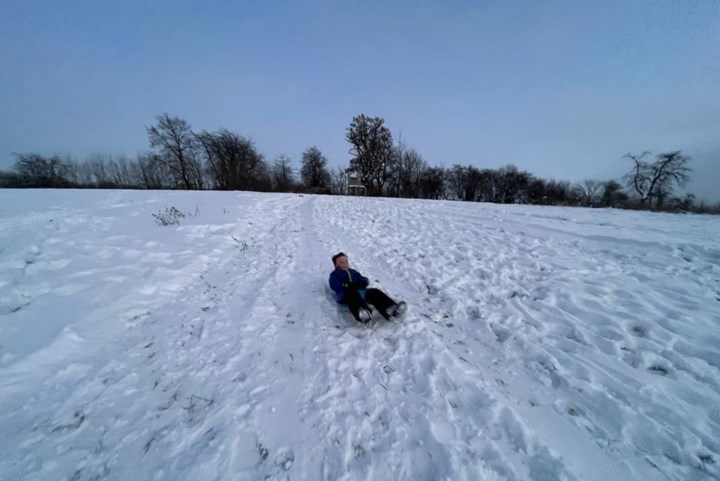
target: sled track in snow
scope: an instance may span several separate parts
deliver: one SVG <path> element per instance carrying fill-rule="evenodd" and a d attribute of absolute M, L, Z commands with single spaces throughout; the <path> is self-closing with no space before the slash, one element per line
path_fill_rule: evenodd
<path fill-rule="evenodd" d="M 356 337 L 342 331 L 332 345 L 345 346 L 340 356 L 327 353 L 331 360 L 329 376 L 337 387 L 335 396 L 322 400 L 326 403 L 341 403 L 336 407 L 328 407 L 326 411 L 337 412 L 345 405 L 353 406 L 346 417 L 330 423 L 353 450 L 345 453 L 347 479 L 378 479 L 383 477 L 397 479 L 492 479 L 497 476 L 513 479 L 524 476 L 512 467 L 525 464 L 531 474 L 542 474 L 559 479 L 574 479 L 563 466 L 534 435 L 525 431 L 510 406 L 499 402 L 485 384 L 494 380 L 483 375 L 480 366 L 474 366 L 446 346 L 444 338 L 429 327 L 441 322 L 442 315 L 418 294 L 406 291 L 410 308 L 405 318 L 401 322 L 382 323 L 364 336 Z M 322 207 L 323 198 L 318 198 L 315 207 L 319 237 L 330 247 L 329 251 L 345 250 L 361 271 L 373 281 L 380 278 L 383 287 L 393 297 L 403 289 L 372 252 L 353 241 L 356 233 L 337 228 L 336 221 Z M 388 223 L 377 222 L 377 229 L 387 229 L 389 244 L 395 232 Z M 398 446 L 405 456 L 383 452 L 387 445 Z M 356 387 L 358 394 L 354 400 L 347 393 L 347 385 Z M 366 391 L 371 391 L 372 406 L 365 406 Z M 516 458 L 505 455 L 512 452 L 519 453 Z M 399 212 L 386 213 L 389 219 Z"/>
<path fill-rule="evenodd" d="M 479 392 L 491 400 L 482 408 L 466 412 L 480 430 L 482 460 L 496 472 L 509 478 L 558 479 L 600 479 L 609 475 L 624 479 L 638 478 L 638 460 L 660 477 L 677 471 L 701 480 L 705 475 L 705 447 L 715 450 L 711 427 L 693 426 L 685 430 L 698 446 L 683 454 L 672 433 L 688 416 L 672 411 L 670 400 L 643 395 L 647 403 L 665 410 L 670 423 L 658 418 L 638 426 L 634 420 L 638 407 L 629 404 L 646 385 L 641 373 L 631 373 L 617 358 L 634 368 L 647 369 L 654 375 L 673 375 L 671 365 L 693 379 L 693 392 L 708 402 L 717 378 L 704 362 L 709 352 L 685 352 L 700 358 L 686 360 L 665 348 L 680 325 L 670 320 L 697 309 L 698 304 L 686 300 L 699 297 L 680 285 L 681 294 L 666 292 L 658 306 L 658 296 L 645 300 L 646 293 L 621 288 L 629 281 L 646 282 L 665 273 L 664 264 L 653 257 L 657 252 L 639 252 L 637 258 L 626 256 L 638 242 L 621 243 L 621 253 L 582 244 L 572 234 L 548 236 L 538 225 L 530 225 L 532 235 L 508 213 L 478 205 L 462 206 L 463 212 L 477 211 L 467 217 L 455 213 L 459 205 L 417 201 L 391 202 L 381 199 L 342 199 L 323 204 L 328 235 L 351 241 L 343 246 L 364 272 L 395 281 L 387 291 L 402 290 L 402 284 L 415 289 L 407 293 L 411 308 L 428 329 L 413 339 L 430 345 L 434 360 L 456 376 L 456 386 L 467 382 L 468 392 Z M 655 340 L 645 339 L 651 324 L 636 315 L 662 313 L 653 329 Z M 646 429 L 662 434 L 657 442 L 636 444 Z M 700 285 L 691 270 L 671 271 L 687 279 L 687 286 Z M 707 273 L 716 272 L 717 268 L 699 259 L 690 265 Z M 562 452 L 583 452 L 582 458 L 570 456 L 559 460 L 551 452 L 559 447 Z M 627 336 L 615 320 L 628 319 Z M 662 249 L 663 254 L 677 259 L 675 249 Z M 536 399 L 553 399 L 551 403 L 538 403 Z M 423 243 L 413 242 L 418 231 Z M 453 362 L 439 363 L 447 355 Z M 672 461 L 659 468 L 665 458 Z"/>
<path fill-rule="evenodd" d="M 117 355 L 104 365 L 87 366 L 85 375 L 77 375 L 77 387 L 68 398 L 53 400 L 54 384 L 67 382 L 64 378 L 46 380 L 47 394 L 39 393 L 33 401 L 46 404 L 46 418 L 30 420 L 26 429 L 39 434 L 27 441 L 15 460 L 0 466 L 9 479 L 22 479 L 18 473 L 34 471 L 47 480 L 48 471 L 77 481 L 95 479 L 129 479 L 139 468 L 144 475 L 169 475 L 174 479 L 203 479 L 208 471 L 222 472 L 230 458 L 224 442 L 234 436 L 225 419 L 244 420 L 252 406 L 262 405 L 264 399 L 260 381 L 249 391 L 242 385 L 254 374 L 252 361 L 259 344 L 252 342 L 253 336 L 263 339 L 272 338 L 274 333 L 258 333 L 240 329 L 244 309 L 252 308 L 254 300 L 242 297 L 247 293 L 263 290 L 274 281 L 273 271 L 265 268 L 254 258 L 259 244 L 270 244 L 286 220 L 279 215 L 268 232 L 259 232 L 243 247 L 229 240 L 221 252 L 208 253 L 214 261 L 178 294 L 177 301 L 156 309 L 139 311 L 126 321 L 130 331 L 116 348 Z M 258 215 L 267 220 L 272 204 L 249 209 L 243 214 L 251 225 Z M 42 459 L 52 459 L 61 453 L 63 458 L 62 464 L 40 463 Z M 137 465 L 118 464 L 118 460 L 137 459 Z M 280 464 L 286 464 L 285 453 L 275 453 Z"/>

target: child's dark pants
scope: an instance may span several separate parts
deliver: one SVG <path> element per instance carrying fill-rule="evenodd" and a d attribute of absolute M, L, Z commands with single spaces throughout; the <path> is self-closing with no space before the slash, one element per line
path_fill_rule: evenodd
<path fill-rule="evenodd" d="M 387 319 L 388 317 L 386 313 L 387 309 L 395 304 L 393 300 L 383 292 L 376 288 L 367 288 L 365 295 L 365 299 L 363 299 L 358 291 L 347 291 L 341 301 L 348 306 L 355 319 L 360 320 L 358 314 L 360 307 L 368 307 L 369 304 L 375 307 L 377 311 Z"/>

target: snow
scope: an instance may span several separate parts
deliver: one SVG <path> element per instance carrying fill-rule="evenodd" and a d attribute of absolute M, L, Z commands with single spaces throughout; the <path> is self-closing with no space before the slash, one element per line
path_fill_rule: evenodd
<path fill-rule="evenodd" d="M 197 192 L 1 190 L 0 205 L 0 480 L 527 480 L 704 480 L 720 478 L 720 218 L 707 216 L 431 201 L 231 192 Z M 409 302 L 405 319 L 362 327 L 330 299 L 326 287 L 332 255 L 341 249 L 349 254 L 350 264 L 393 297 Z M 160 226 L 152 216 L 172 206 L 188 214 L 178 225 Z"/>

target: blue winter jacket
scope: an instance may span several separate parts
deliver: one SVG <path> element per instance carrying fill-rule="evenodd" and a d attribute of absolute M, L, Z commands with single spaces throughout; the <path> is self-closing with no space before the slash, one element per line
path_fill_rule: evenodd
<path fill-rule="evenodd" d="M 368 278 L 363 276 L 357 271 L 353 269 L 346 271 L 339 267 L 338 267 L 329 275 L 329 284 L 331 288 L 335 293 L 335 298 L 338 303 L 343 304 L 343 298 L 348 290 L 357 290 L 364 299 L 365 289 L 369 283 Z M 344 284 L 353 284 L 357 287 L 353 289 L 348 289 L 342 286 Z"/>

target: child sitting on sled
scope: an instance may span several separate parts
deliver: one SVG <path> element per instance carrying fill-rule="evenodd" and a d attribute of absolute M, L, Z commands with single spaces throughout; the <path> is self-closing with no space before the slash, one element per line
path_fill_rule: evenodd
<path fill-rule="evenodd" d="M 374 306 L 379 313 L 386 319 L 396 318 L 403 315 L 407 307 L 405 302 L 396 302 L 379 289 L 375 288 L 368 288 L 369 280 L 357 271 L 350 268 L 347 256 L 342 251 L 331 258 L 335 269 L 330 275 L 329 280 L 330 287 L 335 293 L 336 302 L 347 305 L 356 320 L 368 324 L 372 319 L 370 305 Z"/>

